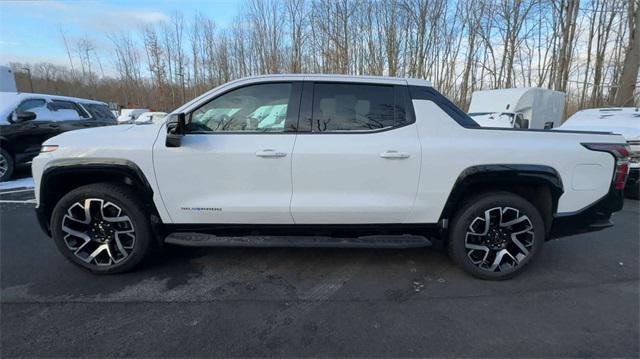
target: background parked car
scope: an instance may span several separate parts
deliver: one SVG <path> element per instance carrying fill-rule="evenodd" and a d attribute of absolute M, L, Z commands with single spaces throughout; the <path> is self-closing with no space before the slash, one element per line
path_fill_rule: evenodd
<path fill-rule="evenodd" d="M 627 196 L 635 199 L 639 199 L 640 183 L 640 108 L 626 107 L 628 108 L 597 108 L 578 111 L 573 115 L 558 129 L 595 131 L 610 132 L 621 134 L 625 139 L 629 145 L 631 150 L 630 156 L 629 173 L 626 184 L 626 191 Z"/>
<path fill-rule="evenodd" d="M 116 125 L 116 120 L 105 103 L 86 99 L 30 93 L 0 92 L 0 182 L 10 178 L 16 165 L 28 162 L 39 153 L 41 145 L 44 141 L 63 132 L 83 128 Z"/>
<path fill-rule="evenodd" d="M 120 124 L 131 124 L 142 114 L 146 112 L 149 112 L 149 109 L 121 109 L 120 114 L 117 119 L 117 123 Z"/>
<path fill-rule="evenodd" d="M 146 112 L 142 114 L 135 120 L 136 125 L 137 124 L 154 123 L 157 123 L 164 119 L 167 115 L 167 113 L 165 112 Z"/>

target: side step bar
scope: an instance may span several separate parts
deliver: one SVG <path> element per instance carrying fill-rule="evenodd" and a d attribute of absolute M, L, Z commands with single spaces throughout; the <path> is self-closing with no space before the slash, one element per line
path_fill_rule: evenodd
<path fill-rule="evenodd" d="M 203 247 L 330 247 L 353 248 L 407 248 L 426 247 L 431 246 L 431 241 L 425 237 L 412 235 L 392 236 L 366 236 L 354 238 L 323 237 L 315 236 L 262 236 L 228 237 L 217 236 L 203 233 L 189 232 L 177 232 L 169 235 L 165 238 L 165 243 L 184 246 Z"/>

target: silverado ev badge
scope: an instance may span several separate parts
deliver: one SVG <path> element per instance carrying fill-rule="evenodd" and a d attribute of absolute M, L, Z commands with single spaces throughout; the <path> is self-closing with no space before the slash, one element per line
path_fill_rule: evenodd
<path fill-rule="evenodd" d="M 216 207 L 181 207 L 182 210 L 189 211 L 222 211 L 222 208 Z"/>

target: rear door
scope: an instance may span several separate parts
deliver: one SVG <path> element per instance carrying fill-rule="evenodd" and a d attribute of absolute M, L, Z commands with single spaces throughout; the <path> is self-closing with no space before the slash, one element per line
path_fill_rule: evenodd
<path fill-rule="evenodd" d="M 163 201 L 174 223 L 191 224 L 219 223 L 232 224 L 293 224 L 289 207 L 292 193 L 291 172 L 291 156 L 296 136 L 293 124 L 297 124 L 301 82 L 277 82 L 245 85 L 217 96 L 186 115 L 190 120 L 188 131 L 182 139 L 181 146 L 176 148 L 165 147 L 164 133 L 155 143 L 153 157 L 157 181 Z"/>
<path fill-rule="evenodd" d="M 291 205 L 292 215 L 296 224 L 330 224 L 403 223 L 411 212 L 417 191 L 421 160 L 420 146 L 407 87 L 400 85 L 316 82 L 305 84 L 302 103 L 300 129 L 293 153 L 293 195 Z"/>

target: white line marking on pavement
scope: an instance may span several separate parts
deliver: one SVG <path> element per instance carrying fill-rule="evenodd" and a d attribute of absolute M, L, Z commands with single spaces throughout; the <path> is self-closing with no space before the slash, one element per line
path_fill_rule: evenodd
<path fill-rule="evenodd" d="M 24 189 L 8 191 L 0 191 L 0 195 L 7 194 L 17 193 L 26 192 L 32 192 L 35 190 L 32 188 L 28 189 Z"/>
<path fill-rule="evenodd" d="M 35 204 L 36 202 L 36 200 L 34 199 L 30 199 L 28 200 L 0 200 L 0 203 L 20 203 L 24 204 L 27 203 L 31 203 Z"/>
<path fill-rule="evenodd" d="M 33 188 L 35 185 L 33 180 L 34 179 L 30 177 L 28 178 L 23 178 L 11 181 L 1 182 L 0 183 L 0 190 L 14 189 L 21 188 Z"/>

